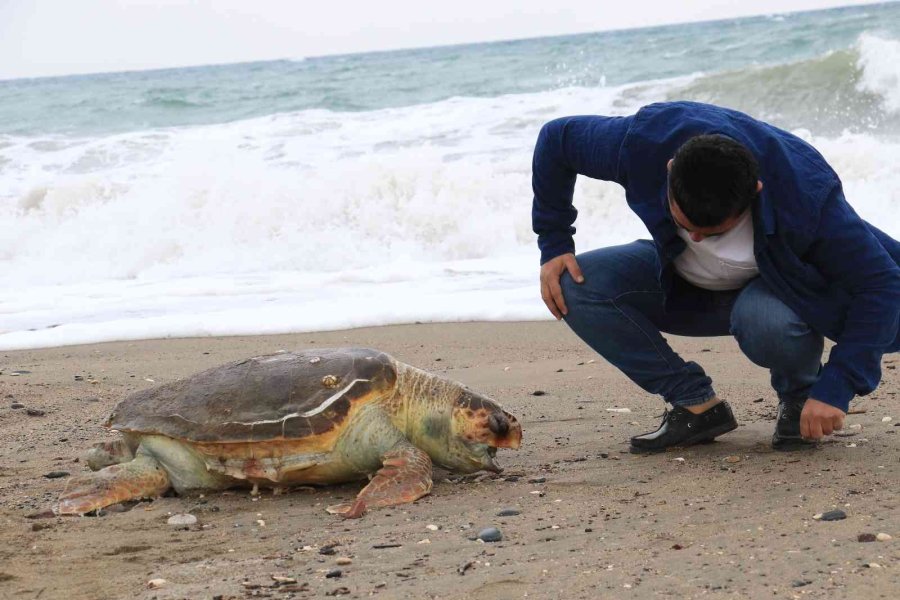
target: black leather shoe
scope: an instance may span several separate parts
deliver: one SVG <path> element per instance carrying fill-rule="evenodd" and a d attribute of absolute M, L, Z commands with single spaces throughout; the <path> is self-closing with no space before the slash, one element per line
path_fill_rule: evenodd
<path fill-rule="evenodd" d="M 772 440 L 772 449 L 783 451 L 791 451 L 814 447 L 818 444 L 814 441 L 805 440 L 800 433 L 800 418 L 805 402 L 780 402 L 778 409 L 775 431 Z"/>
<path fill-rule="evenodd" d="M 682 447 L 702 443 L 711 442 L 714 438 L 737 428 L 737 423 L 727 402 L 722 401 L 700 414 L 695 414 L 678 405 L 664 414 L 661 425 L 656 431 L 632 437 L 630 451 L 634 453 L 659 452 L 671 447 Z"/>

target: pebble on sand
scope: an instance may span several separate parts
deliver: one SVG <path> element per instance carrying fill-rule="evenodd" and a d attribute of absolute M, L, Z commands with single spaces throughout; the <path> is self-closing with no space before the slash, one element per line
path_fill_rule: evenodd
<path fill-rule="evenodd" d="M 478 539 L 484 542 L 498 542 L 502 540 L 503 536 L 500 530 L 494 527 L 490 527 L 481 530 L 478 535 Z"/>
<path fill-rule="evenodd" d="M 326 573 L 325 577 L 328 578 L 338 578 L 342 577 L 343 573 L 341 569 L 340 569 L 334 568 L 336 569 L 331 569 Z"/>
<path fill-rule="evenodd" d="M 884 416 L 881 421 L 884 423 L 887 423 L 892 421 L 892 417 L 888 416 Z"/>
<path fill-rule="evenodd" d="M 349 565 L 353 563 L 352 559 L 348 557 L 339 557 L 334 561 L 339 565 L 344 566 Z"/>
<path fill-rule="evenodd" d="M 871 542 L 875 542 L 877 539 L 876 535 L 872 533 L 862 533 L 857 536 L 857 541 L 866 543 Z"/>
<path fill-rule="evenodd" d="M 176 527 L 188 527 L 197 523 L 197 519 L 194 515 L 188 514 L 177 514 L 172 516 L 168 519 L 167 524 Z"/>
<path fill-rule="evenodd" d="M 502 517 L 515 516 L 522 514 L 518 509 L 512 508 L 507 508 L 500 510 L 496 515 Z"/>
<path fill-rule="evenodd" d="M 618 408 L 615 407 L 611 408 L 606 408 L 606 411 L 618 413 L 631 413 L 631 409 L 629 408 Z"/>
<path fill-rule="evenodd" d="M 161 587 L 167 583 L 167 580 L 160 578 L 155 578 L 157 579 L 152 579 L 147 582 L 147 587 L 151 589 L 157 589 Z"/>
<path fill-rule="evenodd" d="M 52 471 L 45 474 L 44 475 L 45 478 L 52 479 L 66 477 L 70 475 L 70 473 L 66 471 L 57 470 L 59 471 Z"/>
<path fill-rule="evenodd" d="M 879 541 L 889 541 L 893 539 L 892 536 L 886 533 L 881 532 L 876 535 L 876 539 Z"/>
<path fill-rule="evenodd" d="M 824 513 L 820 513 L 812 517 L 817 520 L 826 521 L 836 521 L 845 519 L 847 516 L 845 512 L 839 509 L 835 509 L 837 510 L 828 511 Z"/>

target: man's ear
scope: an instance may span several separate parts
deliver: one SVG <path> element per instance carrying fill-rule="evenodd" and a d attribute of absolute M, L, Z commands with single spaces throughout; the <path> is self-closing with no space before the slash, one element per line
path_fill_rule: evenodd
<path fill-rule="evenodd" d="M 669 160 L 667 163 L 667 170 L 670 171 L 671 171 L 672 166 L 674 159 L 669 159 Z"/>
<path fill-rule="evenodd" d="M 758 180 L 757 185 L 757 190 L 756 188 L 757 193 L 761 192 L 761 191 L 763 188 L 763 182 L 760 180 Z M 670 163 L 671 165 L 671 161 L 670 159 Z"/>

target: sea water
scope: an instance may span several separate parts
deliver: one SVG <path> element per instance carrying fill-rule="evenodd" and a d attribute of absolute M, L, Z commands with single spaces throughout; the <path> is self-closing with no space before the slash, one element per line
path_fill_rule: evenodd
<path fill-rule="evenodd" d="M 835 168 L 857 213 L 900 238 L 900 2 L 870 6 L 570 36 L 435 48 L 167 70 L 0 81 L 0 349 L 11 349 L 142 338 L 315 331 L 394 323 L 550 319 L 538 291 L 539 254 L 531 227 L 531 157 L 538 130 L 548 119 L 571 114 L 627 115 L 649 102 L 688 99 L 730 106 L 792 131 L 815 145 Z M 575 195 L 579 251 L 648 236 L 617 185 L 580 178 Z"/>

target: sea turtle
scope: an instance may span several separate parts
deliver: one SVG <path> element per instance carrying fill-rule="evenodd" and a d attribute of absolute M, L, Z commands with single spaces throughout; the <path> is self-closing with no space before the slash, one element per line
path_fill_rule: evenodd
<path fill-rule="evenodd" d="M 519 448 L 522 433 L 520 423 L 494 401 L 459 384 L 407 365 L 380 351 L 364 348 L 337 348 L 274 353 L 219 366 L 184 379 L 133 393 L 116 406 L 104 426 L 123 434 L 119 440 L 97 444 L 88 452 L 87 463 L 94 473 L 72 480 L 53 511 L 57 514 L 83 514 L 126 500 L 159 496 L 171 488 L 180 493 L 192 490 L 218 490 L 241 486 L 286 487 L 301 484 L 325 484 L 372 478 L 353 502 L 327 508 L 329 512 L 354 519 L 370 508 L 411 502 L 431 492 L 433 463 L 455 472 L 500 471 L 493 460 L 498 448 Z"/>

